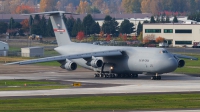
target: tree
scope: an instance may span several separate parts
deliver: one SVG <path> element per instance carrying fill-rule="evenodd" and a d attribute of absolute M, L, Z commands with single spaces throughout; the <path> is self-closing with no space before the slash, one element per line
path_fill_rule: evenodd
<path fill-rule="evenodd" d="M 104 32 L 102 31 L 101 30 L 99 34 L 100 38 L 103 38 L 104 36 Z"/>
<path fill-rule="evenodd" d="M 15 11 L 16 14 L 26 14 L 33 13 L 34 12 L 34 8 L 30 6 L 22 4 L 22 5 L 17 6 L 16 10 Z"/>
<path fill-rule="evenodd" d="M 160 23 L 160 16 L 158 14 L 156 17 L 156 23 Z"/>
<path fill-rule="evenodd" d="M 79 39 L 79 41 L 83 40 L 85 35 L 83 31 L 79 31 L 76 37 L 78 41 Z"/>
<path fill-rule="evenodd" d="M 174 16 L 173 23 L 178 23 L 178 20 L 176 16 Z"/>
<path fill-rule="evenodd" d="M 137 12 L 141 12 L 140 7 L 141 7 L 141 3 L 140 0 L 122 0 L 121 6 L 122 6 L 125 11 L 125 13 L 132 13 Z"/>
<path fill-rule="evenodd" d="M 100 26 L 98 22 L 97 21 L 95 28 L 95 33 L 98 34 L 99 34 L 101 29 L 100 30 Z"/>
<path fill-rule="evenodd" d="M 14 26 L 15 22 L 13 18 L 11 16 L 9 23 L 9 27 L 7 28 L 12 29 L 14 28 Z"/>
<path fill-rule="evenodd" d="M 72 31 L 74 24 L 75 20 L 72 16 L 67 19 L 64 19 L 64 21 L 66 22 L 65 25 L 66 23 L 66 27 L 70 36 L 72 36 Z"/>
<path fill-rule="evenodd" d="M 140 42 L 143 42 L 143 32 L 140 32 L 140 36 L 139 34 L 138 39 Z"/>
<path fill-rule="evenodd" d="M 106 41 L 110 41 L 111 39 L 111 35 L 109 34 L 107 34 Z"/>
<path fill-rule="evenodd" d="M 127 35 L 125 33 L 122 37 L 123 41 L 127 41 Z"/>
<path fill-rule="evenodd" d="M 56 9 L 56 1 L 58 0 L 40 0 L 40 11 L 42 12 L 51 11 L 55 11 Z"/>
<path fill-rule="evenodd" d="M 47 24 L 46 32 L 46 36 L 55 37 L 55 36 L 52 24 L 50 19 L 49 17 Z"/>
<path fill-rule="evenodd" d="M 43 14 L 41 21 L 39 23 L 40 28 L 41 32 L 40 35 L 42 35 L 44 37 L 47 35 L 46 32 L 47 27 L 46 20 Z"/>
<path fill-rule="evenodd" d="M 6 32 L 8 28 L 8 24 L 4 22 L 0 22 L 0 34 L 5 33 L 6 33 Z"/>
<path fill-rule="evenodd" d="M 128 34 L 132 33 L 134 28 L 133 29 L 134 25 L 133 23 L 130 23 L 130 21 L 126 19 L 124 19 L 124 20 L 121 24 L 119 29 L 120 33 L 127 34 Z"/>
<path fill-rule="evenodd" d="M 170 20 L 169 16 L 166 16 L 166 23 L 171 23 Z"/>
<path fill-rule="evenodd" d="M 161 16 L 161 23 L 165 23 L 165 19 L 163 13 Z"/>
<path fill-rule="evenodd" d="M 89 4 L 88 6 L 88 2 L 86 1 L 80 0 L 80 3 L 77 9 L 77 13 L 82 14 L 88 13 L 89 11 L 90 9 L 91 11 Z"/>
<path fill-rule="evenodd" d="M 89 13 L 86 17 L 85 16 L 83 20 L 83 24 L 85 31 L 86 36 L 87 35 L 94 34 L 95 32 L 94 27 L 95 29 L 95 22 L 91 15 Z"/>
<path fill-rule="evenodd" d="M 155 23 L 156 22 L 153 15 L 152 17 L 151 15 L 150 23 Z"/>
<path fill-rule="evenodd" d="M 143 26 L 139 21 L 137 28 L 137 36 L 140 35 L 140 34 L 143 30 Z"/>
<path fill-rule="evenodd" d="M 134 35 L 132 38 L 133 41 L 136 41 L 137 39 L 136 35 L 135 37 Z"/>
<path fill-rule="evenodd" d="M 21 22 L 22 28 L 24 32 L 28 32 L 29 30 L 29 21 L 30 20 L 26 19 Z"/>
<path fill-rule="evenodd" d="M 164 38 L 159 36 L 160 37 L 157 37 L 155 41 L 158 43 L 160 43 L 164 41 L 165 39 Z"/>
<path fill-rule="evenodd" d="M 114 19 L 116 18 L 112 18 L 112 17 L 108 15 L 104 18 L 104 22 L 102 26 L 102 31 L 103 29 L 104 33 L 108 34 L 112 34 L 116 33 L 116 31 L 118 28 L 118 22 Z"/>
<path fill-rule="evenodd" d="M 34 34 L 41 35 L 42 29 L 41 31 L 41 26 L 40 25 L 41 19 L 39 15 L 35 15 L 32 26 L 31 27 L 31 34 Z"/>
<path fill-rule="evenodd" d="M 143 39 L 143 43 L 146 44 L 150 43 L 151 41 L 155 40 L 155 35 L 153 34 L 149 34 L 151 35 L 146 35 Z"/>

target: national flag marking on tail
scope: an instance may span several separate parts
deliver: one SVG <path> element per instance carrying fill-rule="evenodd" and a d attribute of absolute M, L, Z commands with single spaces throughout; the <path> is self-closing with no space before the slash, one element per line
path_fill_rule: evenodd
<path fill-rule="evenodd" d="M 65 30 L 63 29 L 54 29 L 55 32 L 65 32 Z"/>

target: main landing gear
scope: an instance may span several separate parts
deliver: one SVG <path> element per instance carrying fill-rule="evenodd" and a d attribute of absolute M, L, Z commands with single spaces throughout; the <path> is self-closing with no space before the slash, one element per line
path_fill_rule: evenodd
<path fill-rule="evenodd" d="M 161 80 L 161 76 L 160 75 L 159 76 L 157 72 L 156 75 L 151 77 L 151 80 Z"/>
<path fill-rule="evenodd" d="M 138 74 L 122 74 L 108 73 L 100 73 L 102 74 L 98 73 L 95 73 L 94 77 L 97 78 L 103 77 L 104 78 L 138 78 Z"/>

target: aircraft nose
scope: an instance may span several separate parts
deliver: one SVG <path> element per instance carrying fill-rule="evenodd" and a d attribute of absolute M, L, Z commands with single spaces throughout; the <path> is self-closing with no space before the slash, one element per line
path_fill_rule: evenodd
<path fill-rule="evenodd" d="M 167 72 L 171 72 L 177 69 L 178 65 L 178 64 L 177 60 L 173 58 L 168 58 L 170 59 L 166 60 L 165 66 L 167 67 Z"/>

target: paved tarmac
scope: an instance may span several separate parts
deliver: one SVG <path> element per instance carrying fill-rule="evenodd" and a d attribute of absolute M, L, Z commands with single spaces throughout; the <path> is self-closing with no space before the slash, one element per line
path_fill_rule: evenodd
<path fill-rule="evenodd" d="M 10 66 L 4 66 L 0 65 L 0 80 L 10 79 L 14 79 L 16 80 L 20 79 L 31 80 L 44 80 L 57 81 L 61 81 L 66 84 L 73 84 L 73 82 L 81 82 L 81 87 L 75 87 L 63 89 L 44 90 L 12 91 L 0 91 L 0 98 L 15 98 L 22 97 L 26 98 L 33 97 L 46 97 L 79 96 L 102 95 L 116 95 L 139 94 L 156 94 L 187 93 L 196 92 L 200 93 L 200 77 L 198 77 L 182 74 L 178 74 L 170 73 L 162 75 L 162 80 L 150 80 L 150 76 L 140 74 L 137 79 L 118 79 L 106 78 L 108 79 L 102 78 L 94 78 L 93 76 L 94 72 L 90 72 L 89 70 L 78 68 L 78 70 L 73 72 L 69 72 L 58 67 L 48 67 L 29 65 L 23 67 L 18 65 Z M 196 109 L 192 110 L 165 110 L 143 111 L 138 112 L 158 112 L 156 111 L 163 112 L 199 112 L 200 110 Z M 136 112 L 134 111 L 123 111 L 126 112 Z"/>
<path fill-rule="evenodd" d="M 162 80 L 150 80 L 150 76 L 146 76 L 141 74 L 138 79 L 117 79 L 107 78 L 109 79 L 101 78 L 94 78 L 93 76 L 93 72 L 89 72 L 88 71 L 84 72 L 68 72 L 64 73 L 52 72 L 44 72 L 34 73 L 24 74 L 26 73 L 20 74 L 1 74 L 0 76 L 0 80 L 11 79 L 17 79 L 38 80 L 50 80 L 63 81 L 69 84 L 71 84 L 74 82 L 81 82 L 83 86 L 76 88 L 57 89 L 51 90 L 42 90 L 20 91 L 0 91 L 0 97 L 9 97 L 36 96 L 52 96 L 63 95 L 67 96 L 68 95 L 72 96 L 87 95 L 96 95 L 123 94 L 136 94 L 157 93 L 173 93 L 182 92 L 186 93 L 191 92 L 200 92 L 200 77 L 195 77 L 187 75 L 181 74 L 177 74 L 171 73 L 165 74 L 162 76 Z"/>

